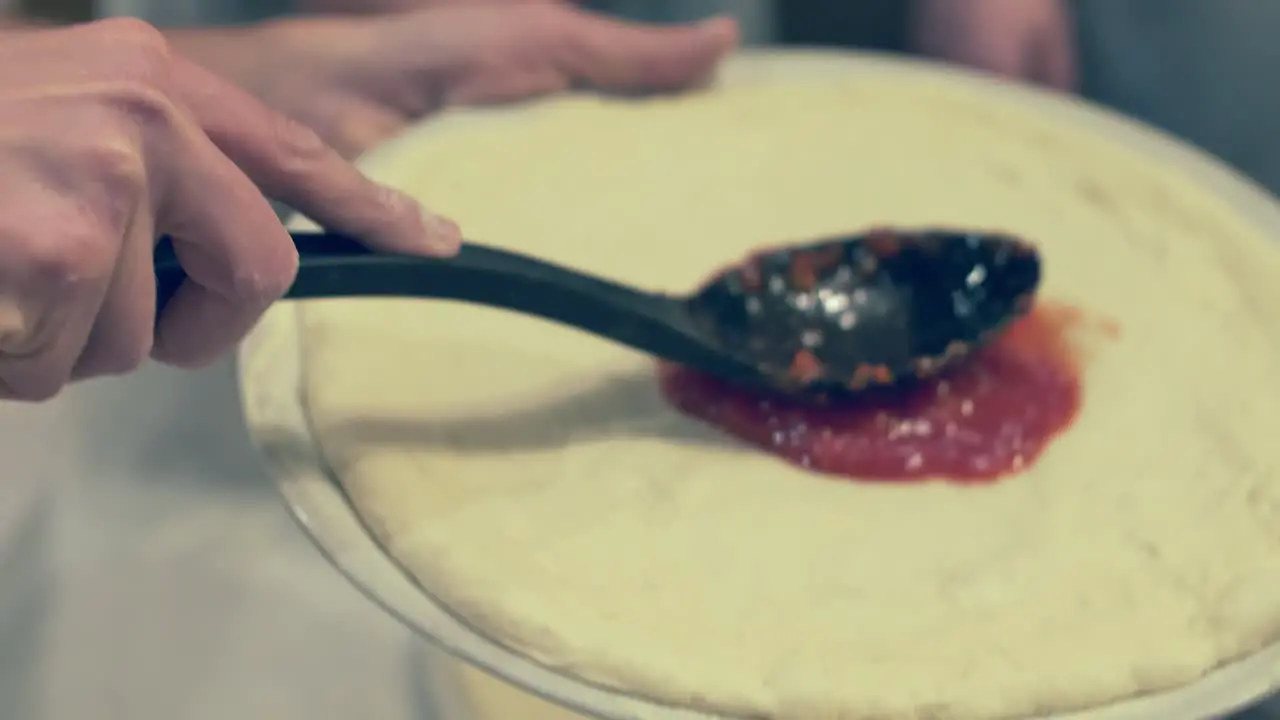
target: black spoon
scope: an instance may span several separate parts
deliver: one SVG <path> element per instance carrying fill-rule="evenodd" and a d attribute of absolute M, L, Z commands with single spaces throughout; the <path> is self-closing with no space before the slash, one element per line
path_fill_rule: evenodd
<path fill-rule="evenodd" d="M 294 233 L 300 257 L 299 272 L 287 298 L 386 296 L 449 299 L 502 308 L 557 321 L 740 384 L 820 398 L 932 375 L 989 341 L 1013 319 L 1028 311 L 1041 275 L 1036 249 L 1012 236 L 936 230 L 881 231 L 762 252 L 717 275 L 692 296 L 651 293 L 509 251 L 466 242 L 455 258 L 431 259 L 373 253 L 351 238 L 329 233 Z M 154 256 L 160 308 L 186 279 L 168 239 L 161 239 Z"/>

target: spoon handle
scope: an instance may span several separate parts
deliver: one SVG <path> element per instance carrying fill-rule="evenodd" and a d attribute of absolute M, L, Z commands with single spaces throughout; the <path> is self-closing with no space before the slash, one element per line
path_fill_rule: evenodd
<path fill-rule="evenodd" d="M 474 243 L 464 243 L 458 255 L 450 258 L 425 258 L 373 252 L 350 237 L 328 232 L 292 232 L 299 255 L 297 278 L 285 297 L 294 299 L 344 297 L 406 297 L 456 300 L 513 310 L 570 325 L 648 352 L 679 361 L 707 353 L 688 322 L 682 298 L 646 292 L 528 256 Z M 154 255 L 158 308 L 162 309 L 186 279 L 170 238 L 159 240 Z"/>

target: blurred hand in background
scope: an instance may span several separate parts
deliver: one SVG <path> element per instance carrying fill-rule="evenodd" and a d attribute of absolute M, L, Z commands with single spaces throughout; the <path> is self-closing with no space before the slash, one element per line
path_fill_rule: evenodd
<path fill-rule="evenodd" d="M 297 17 L 247 29 L 181 31 L 171 35 L 177 47 L 200 63 L 251 90 L 266 103 L 316 130 L 326 140 L 349 158 L 392 135 L 411 123 L 450 104 L 481 104 L 513 101 L 581 86 L 624 92 L 680 90 L 703 82 L 738 41 L 736 25 L 723 17 L 693 25 L 654 27 L 616 21 L 552 0 L 435 0 L 444 6 L 409 13 Z"/>
<path fill-rule="evenodd" d="M 924 55 L 986 71 L 1008 78 L 1029 82 L 1064 91 L 1074 90 L 1077 82 L 1076 58 L 1072 17 L 1066 0 L 914 0 L 909 38 L 913 49 Z"/>
<path fill-rule="evenodd" d="M 375 14 L 404 12 L 446 6 L 472 6 L 480 4 L 490 4 L 509 5 L 527 3 L 566 3 L 572 0 L 298 0 L 296 7 L 299 13 L 326 13 Z"/>

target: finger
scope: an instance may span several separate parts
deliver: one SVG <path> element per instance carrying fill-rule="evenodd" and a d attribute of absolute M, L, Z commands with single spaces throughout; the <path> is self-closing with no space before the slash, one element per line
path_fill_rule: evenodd
<path fill-rule="evenodd" d="M 446 99 L 447 105 L 478 105 L 507 102 L 554 93 L 568 89 L 570 83 L 564 74 L 552 68 L 536 67 L 523 72 L 478 75 L 474 81 L 461 84 L 451 89 Z"/>
<path fill-rule="evenodd" d="M 149 155 L 169 158 L 169 164 L 152 171 L 164 190 L 156 200 L 157 230 L 172 237 L 175 253 L 188 277 L 156 318 L 152 357 L 168 364 L 193 368 L 209 364 L 233 346 L 253 325 L 263 312 L 289 288 L 296 273 L 298 258 L 291 238 L 258 188 L 205 135 L 190 117 L 176 111 L 167 123 L 168 135 L 147 150 Z M 154 241 L 149 237 L 143 246 L 150 253 Z M 154 278 L 149 278 L 149 286 L 154 289 Z"/>
<path fill-rule="evenodd" d="M 380 109 L 371 108 L 364 112 L 344 114 L 329 126 L 325 135 L 331 139 L 331 146 L 345 158 L 353 158 L 395 135 L 404 126 L 404 119 L 394 113 Z"/>
<path fill-rule="evenodd" d="M 125 233 L 120 255 L 110 283 L 85 346 L 73 369 L 72 380 L 79 380 L 106 375 L 116 375 L 133 371 L 149 357 L 153 346 L 156 311 L 155 281 L 151 250 L 156 234 L 151 212 L 138 212 Z"/>
<path fill-rule="evenodd" d="M 211 142 L 186 109 L 159 100 L 145 114 L 151 121 L 145 145 L 156 225 L 153 232 L 133 232 L 127 251 L 133 259 L 143 253 L 148 267 L 156 233 L 169 234 L 187 278 L 156 319 L 154 315 L 154 278 L 148 274 L 145 286 L 150 297 L 144 309 L 150 311 L 156 328 L 151 355 L 162 362 L 194 368 L 216 359 L 248 329 L 265 308 L 288 288 L 296 271 L 297 255 L 291 240 L 258 188 Z"/>
<path fill-rule="evenodd" d="M 457 224 L 428 212 L 409 196 L 371 181 L 321 140 L 315 132 L 268 109 L 251 96 L 183 58 L 175 58 L 173 70 L 175 92 L 209 138 L 268 195 L 283 201 L 328 229 L 347 233 L 382 251 L 449 256 L 457 251 L 461 239 Z"/>
<path fill-rule="evenodd" d="M 613 21 L 600 16 L 557 6 L 548 5 L 531 8 L 552 15 L 550 21 L 563 26 L 547 39 L 554 45 L 547 50 L 556 54 L 560 70 L 576 81 L 589 83 L 601 89 L 628 91 L 649 90 L 675 90 L 695 85 L 707 79 L 720 61 L 738 42 L 737 24 L 730 18 L 715 18 L 693 25 L 677 27 L 650 27 Z"/>
<path fill-rule="evenodd" d="M 28 299 L 22 308 L 24 333 L 9 336 L 10 342 L 0 349 L 0 397 L 24 401 L 42 401 L 53 397 L 71 378 L 75 364 L 87 342 L 99 308 L 107 290 L 109 279 L 106 274 L 81 276 L 52 266 L 34 270 L 28 277 L 43 280 L 17 292 Z M 32 247 L 37 242 L 48 247 L 77 248 L 109 245 L 98 238 L 46 237 L 21 243 Z"/>

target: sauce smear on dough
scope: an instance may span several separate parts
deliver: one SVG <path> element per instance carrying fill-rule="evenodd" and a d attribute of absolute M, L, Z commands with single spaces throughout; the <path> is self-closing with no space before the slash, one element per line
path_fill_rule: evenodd
<path fill-rule="evenodd" d="M 1070 308 L 1038 303 L 1036 308 L 966 362 L 939 378 L 867 393 L 826 406 L 816 406 L 742 389 L 682 366 L 660 364 L 659 377 L 663 394 L 679 411 L 810 470 L 862 480 L 899 481 L 941 479 L 964 483 L 989 482 L 1016 472 L 1034 462 L 1050 441 L 1073 421 L 1080 404 L 1079 360 L 1067 335 L 1084 321 L 1079 312 Z"/>

